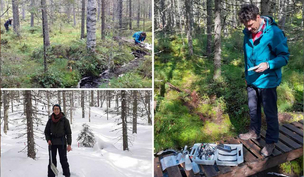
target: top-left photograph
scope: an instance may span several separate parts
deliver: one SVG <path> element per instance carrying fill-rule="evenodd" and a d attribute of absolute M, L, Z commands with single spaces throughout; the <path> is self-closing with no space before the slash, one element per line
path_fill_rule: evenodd
<path fill-rule="evenodd" d="M 0 55 L 2 88 L 152 88 L 152 0 L 0 0 L 0 25 L 1 32 L 0 36 L 1 42 Z"/>

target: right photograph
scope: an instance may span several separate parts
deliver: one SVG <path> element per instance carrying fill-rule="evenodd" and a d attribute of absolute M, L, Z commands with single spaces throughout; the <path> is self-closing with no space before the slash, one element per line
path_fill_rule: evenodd
<path fill-rule="evenodd" d="M 245 177 L 287 176 L 294 177 L 303 176 L 303 99 L 304 37 L 304 1 L 271 0 L 238 1 L 206 0 L 154 0 L 154 177 L 180 177 L 189 176 L 204 177 L 223 176 L 227 177 L 232 176 Z"/>

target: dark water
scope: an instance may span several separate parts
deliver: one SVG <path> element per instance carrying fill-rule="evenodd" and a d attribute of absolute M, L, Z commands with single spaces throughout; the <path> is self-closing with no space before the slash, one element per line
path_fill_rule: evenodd
<path fill-rule="evenodd" d="M 144 61 L 143 59 L 146 54 L 147 56 L 147 53 L 139 50 L 135 50 L 137 51 L 132 51 L 133 56 L 134 54 L 135 59 L 131 61 L 127 64 L 121 67 L 114 71 L 107 70 L 102 72 L 99 76 L 90 76 L 82 78 L 79 82 L 77 86 L 77 88 L 98 88 L 101 84 L 108 83 L 111 78 L 117 77 L 122 74 L 134 69 L 138 67 L 141 62 Z"/>

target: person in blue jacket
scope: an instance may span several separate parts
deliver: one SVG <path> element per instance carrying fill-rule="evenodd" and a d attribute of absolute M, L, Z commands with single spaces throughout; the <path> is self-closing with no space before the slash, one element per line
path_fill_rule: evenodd
<path fill-rule="evenodd" d="M 7 20 L 4 25 L 7 32 L 9 31 L 9 26 L 11 26 L 13 18 L 12 20 L 11 18 Z"/>
<path fill-rule="evenodd" d="M 244 41 L 243 45 L 245 65 L 245 75 L 247 86 L 248 103 L 250 118 L 251 119 L 249 132 L 244 134 L 240 134 L 239 138 L 244 140 L 255 139 L 260 139 L 261 119 L 261 107 L 262 105 L 266 116 L 267 127 L 266 136 L 266 146 L 262 149 L 261 154 L 266 157 L 271 155 L 279 138 L 279 128 L 277 104 L 277 95 L 276 88 L 280 85 L 282 77 L 281 68 L 287 64 L 289 59 L 289 53 L 287 43 L 287 39 L 283 31 L 280 29 L 272 18 L 268 16 L 261 16 L 259 13 L 259 8 L 252 4 L 248 5 L 243 5 L 238 14 L 239 20 L 244 24 L 245 28 L 243 31 L 244 35 Z"/>
<path fill-rule="evenodd" d="M 132 37 L 134 38 L 135 42 L 135 44 L 138 44 L 142 42 L 146 39 L 146 33 L 141 31 L 134 33 Z"/>

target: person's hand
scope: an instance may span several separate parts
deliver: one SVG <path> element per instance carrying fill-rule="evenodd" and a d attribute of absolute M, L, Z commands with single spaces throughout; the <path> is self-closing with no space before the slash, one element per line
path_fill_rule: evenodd
<path fill-rule="evenodd" d="M 71 145 L 69 145 L 68 144 L 67 149 L 68 152 L 72 150 Z"/>
<path fill-rule="evenodd" d="M 48 140 L 48 145 L 52 145 L 51 140 Z"/>
<path fill-rule="evenodd" d="M 261 63 L 257 66 L 260 66 L 255 70 L 254 71 L 259 73 L 262 72 L 264 72 L 267 68 L 268 70 L 268 63 L 264 62 L 262 63 Z"/>

